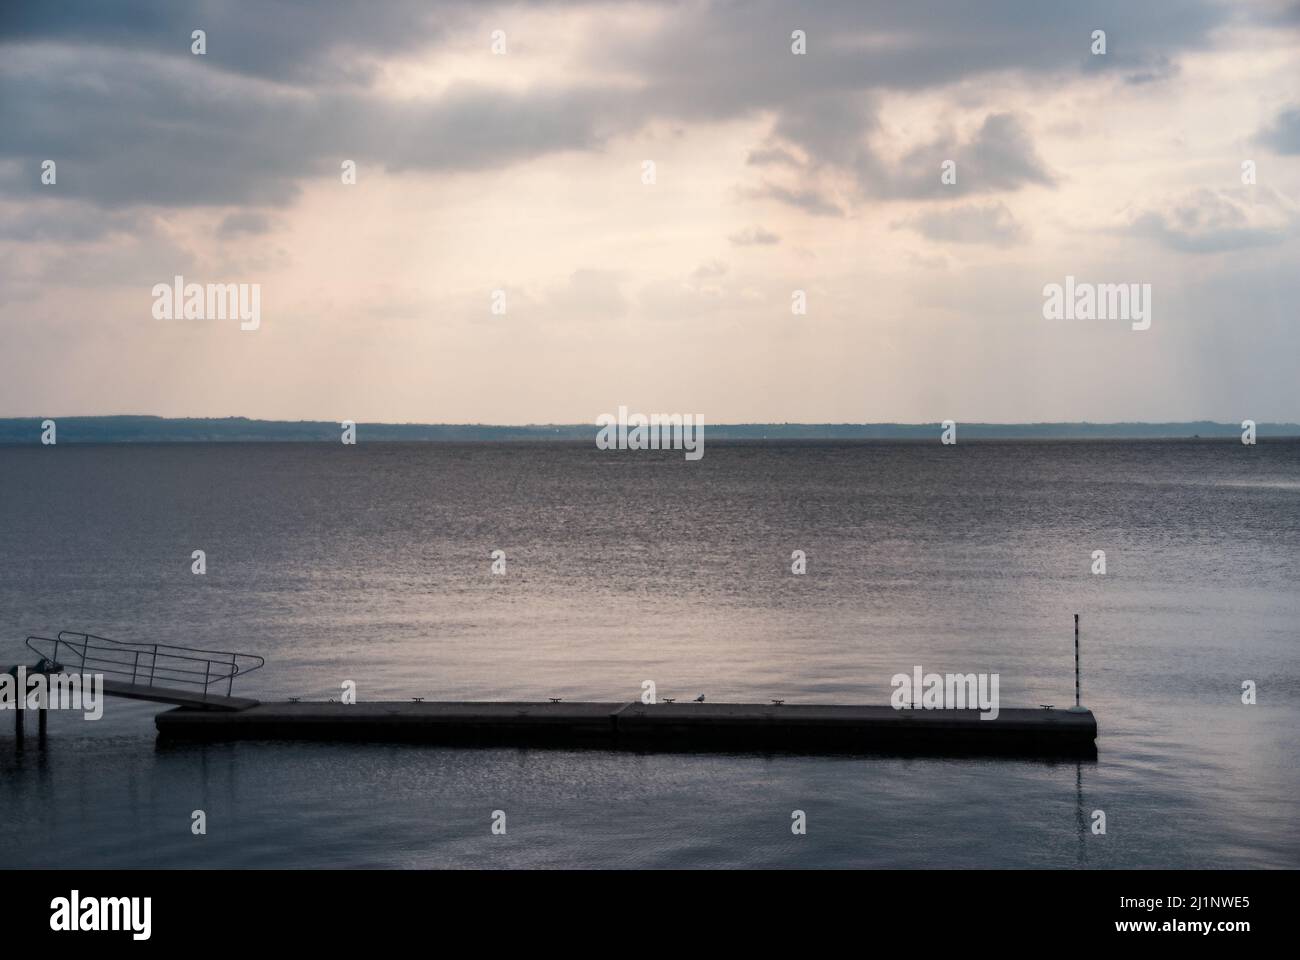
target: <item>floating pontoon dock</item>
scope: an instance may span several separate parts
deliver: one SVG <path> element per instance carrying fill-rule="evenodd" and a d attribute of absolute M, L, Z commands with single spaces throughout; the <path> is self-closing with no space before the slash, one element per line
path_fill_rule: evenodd
<path fill-rule="evenodd" d="M 571 702 L 293 702 L 265 703 L 235 711 L 183 707 L 158 714 L 154 722 L 163 739 L 198 740 L 235 740 L 239 739 L 388 741 L 475 745 L 593 746 L 609 748 L 671 750 L 768 750 L 806 752 L 906 751 L 952 753 L 1005 753 L 1072 756 L 1095 754 L 1096 720 L 1090 711 L 1003 708 L 995 719 L 983 719 L 977 710 L 897 710 L 889 706 L 839 705 Z"/>
<path fill-rule="evenodd" d="M 232 696 L 233 679 L 262 667 L 261 656 L 152 644 L 125 644 L 88 634 L 62 632 L 55 638 L 28 637 L 27 646 L 42 657 L 35 670 L 50 673 L 66 670 L 105 674 L 105 694 L 175 705 L 154 718 L 161 739 L 187 741 L 266 740 L 332 740 L 474 745 L 586 747 L 641 750 L 789 751 L 807 753 L 882 752 L 1096 756 L 1097 723 L 1091 711 L 1079 707 L 1076 671 L 1076 706 L 1069 710 L 1004 708 L 994 717 L 973 709 L 896 709 L 891 706 L 677 702 L 430 702 L 416 701 L 334 702 L 265 702 Z M 15 722 L 21 740 L 21 710 Z"/>

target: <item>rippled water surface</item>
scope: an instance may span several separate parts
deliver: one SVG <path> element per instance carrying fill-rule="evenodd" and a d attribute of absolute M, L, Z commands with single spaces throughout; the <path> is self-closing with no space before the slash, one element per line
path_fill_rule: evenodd
<path fill-rule="evenodd" d="M 703 460 L 564 444 L 167 445 L 0 448 L 0 662 L 31 661 L 22 638 L 71 628 L 115 637 L 259 651 L 269 662 L 241 691 L 260 698 L 331 698 L 349 678 L 363 699 L 634 699 L 649 678 L 663 697 L 886 703 L 895 672 L 998 672 L 1003 707 L 1073 701 L 1072 613 L 1082 615 L 1084 696 L 1102 728 L 1096 762 L 700 755 L 275 743 L 161 747 L 154 742 L 153 706 L 112 700 L 100 722 L 56 713 L 45 750 L 14 748 L 12 713 L 0 713 L 0 866 L 877 866 L 1300 867 L 1300 588 L 1300 443 L 1209 441 L 709 444 Z M 791 835 L 791 810 L 807 811 L 808 836 Z M 192 810 L 208 813 L 208 835 L 190 834 Z M 190 574 L 192 550 L 207 551 L 207 575 Z M 794 549 L 807 552 L 808 575 L 789 573 Z M 491 575 L 491 550 L 506 551 L 507 575 Z M 507 811 L 507 835 L 488 832 L 495 809 Z M 1106 550 L 1107 575 L 1091 575 L 1092 551 Z M 1241 704 L 1242 681 L 1257 683 L 1258 705 Z M 1107 834 L 1091 834 L 1092 810 L 1105 810 Z"/>

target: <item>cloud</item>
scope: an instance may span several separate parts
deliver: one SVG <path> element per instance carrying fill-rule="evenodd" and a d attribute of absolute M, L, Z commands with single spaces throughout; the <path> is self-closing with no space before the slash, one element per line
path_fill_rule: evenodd
<path fill-rule="evenodd" d="M 573 272 L 564 286 L 550 292 L 538 309 L 540 313 L 555 320 L 601 321 L 621 318 L 627 315 L 630 304 L 622 292 L 618 275 L 609 271 L 584 268 Z"/>
<path fill-rule="evenodd" d="M 780 237 L 776 234 L 767 230 L 760 226 L 751 226 L 729 237 L 730 242 L 735 245 L 742 246 L 765 245 L 774 245 L 780 243 Z"/>
<path fill-rule="evenodd" d="M 713 259 L 702 263 L 690 274 L 691 280 L 700 281 L 720 278 L 728 272 L 728 267 L 726 263 L 717 259 Z"/>
<path fill-rule="evenodd" d="M 935 241 L 966 244 L 976 244 L 1004 247 L 1021 242 L 1025 239 L 1025 231 L 1004 204 L 999 202 L 994 204 L 928 211 L 894 225 L 898 227 L 908 227 Z"/>
<path fill-rule="evenodd" d="M 826 0 L 794 10 L 783 0 L 736 0 L 686 6 L 657 18 L 658 29 L 602 36 L 598 49 L 606 64 L 630 66 L 654 80 L 655 95 L 686 116 L 713 117 L 784 107 L 821 94 L 933 88 L 994 71 L 1020 70 L 1035 73 L 1075 73 L 1088 58 L 1091 31 L 1105 22 L 1113 48 L 1131 60 L 1153 61 L 1204 45 L 1213 29 L 1227 20 L 1230 12 L 1213 0 L 1180 0 L 1156 7 L 1119 0 L 1094 0 L 1090 4 L 1054 6 L 1049 15 L 1036 0 L 991 0 L 978 4 L 956 4 L 942 0 L 917 0 L 907 3 Z M 792 56 L 790 34 L 795 24 L 807 33 L 808 54 Z"/>
<path fill-rule="evenodd" d="M 467 19 L 471 4 L 442 2 L 435 5 L 417 0 L 390 0 L 377 4 L 358 4 L 345 0 L 285 0 L 271 8 L 259 0 L 224 0 L 219 5 L 199 0 L 116 0 L 112 3 L 68 1 L 9 5 L 4 13 L 3 38 L 10 44 L 56 43 L 115 48 L 130 52 L 139 62 L 169 58 L 202 64 L 204 68 L 275 80 L 369 83 L 374 74 L 368 58 L 411 51 L 433 44 Z M 191 32 L 198 28 L 206 32 L 207 53 L 200 57 L 191 53 Z"/>
<path fill-rule="evenodd" d="M 859 169 L 859 181 L 865 194 L 879 198 L 942 199 L 958 196 L 1017 190 L 1028 185 L 1053 186 L 1056 180 L 1038 154 L 1021 120 L 1008 112 L 987 115 L 978 130 L 964 140 L 950 133 L 926 144 L 911 148 L 898 164 L 888 166 L 874 156 Z M 940 176 L 942 162 L 952 160 L 956 167 L 956 184 L 944 184 Z"/>
<path fill-rule="evenodd" d="M 1286 155 L 1300 154 L 1300 106 L 1290 106 L 1280 112 L 1271 125 L 1258 134 L 1257 139 L 1278 153 Z"/>
<path fill-rule="evenodd" d="M 1179 73 L 1179 66 L 1167 56 L 1159 56 L 1140 65 L 1136 72 L 1128 74 L 1124 79 L 1125 83 L 1131 85 L 1143 85 L 1161 82 L 1172 78 Z"/>
<path fill-rule="evenodd" d="M 896 92 L 939 89 L 994 73 L 1021 72 L 1031 84 L 1053 75 L 1058 83 L 1096 68 L 1088 52 L 1092 29 L 1105 22 L 1116 55 L 1106 64 L 1128 70 L 1134 82 L 1173 72 L 1181 51 L 1206 47 L 1212 30 L 1226 20 L 1229 12 L 1212 0 L 1196 0 L 1160 10 L 1116 0 L 1053 8 L 1049 19 L 1032 0 L 998 0 L 971 6 L 931 0 L 902 4 L 842 1 L 813 4 L 799 10 L 798 25 L 809 37 L 807 55 L 790 54 L 790 7 L 777 2 L 715 3 L 689 7 L 692 14 L 660 17 L 658 29 L 645 35 L 601 38 L 607 64 L 637 71 L 647 79 L 643 102 L 659 114 L 704 121 L 769 114 L 774 117 L 770 138 L 750 152 L 748 163 L 757 166 L 800 166 L 801 183 L 761 191 L 818 215 L 841 212 L 840 204 L 827 201 L 828 183 L 838 172 L 852 172 L 862 198 L 951 198 L 939 192 L 936 156 L 964 161 L 969 174 L 956 193 L 984 193 L 1054 182 L 1018 118 L 1002 113 L 991 114 L 969 142 L 950 137 L 917 146 L 899 161 L 886 155 L 879 141 L 878 100 Z"/>
<path fill-rule="evenodd" d="M 815 214 L 843 214 L 840 205 L 825 198 L 825 188 L 817 185 L 849 176 L 860 199 L 901 200 L 940 199 L 1017 190 L 1028 185 L 1055 186 L 1056 179 L 1038 153 L 1023 120 L 1009 112 L 987 113 L 979 127 L 964 138 L 951 131 L 911 148 L 893 160 L 883 150 L 880 126 L 873 103 L 862 97 L 839 94 L 811 98 L 783 112 L 773 125 L 772 142 L 785 142 L 808 158 L 800 167 L 805 184 L 799 189 L 766 187 L 760 192 Z M 956 183 L 943 184 L 940 177 L 941 163 L 953 161 L 957 169 Z M 781 149 L 781 161 L 799 163 L 791 150 L 769 145 L 762 150 L 764 158 Z"/>
<path fill-rule="evenodd" d="M 238 211 L 225 216 L 218 226 L 216 232 L 218 236 L 224 239 L 229 239 L 244 235 L 256 235 L 268 233 L 271 227 L 269 219 L 262 213 L 255 211 Z"/>
<path fill-rule="evenodd" d="M 871 99 L 860 94 L 835 91 L 801 98 L 780 110 L 772 131 L 773 138 L 797 145 L 809 158 L 813 166 L 825 165 L 850 168 L 860 163 L 865 147 L 863 140 L 865 133 L 877 127 L 876 106 Z"/>
<path fill-rule="evenodd" d="M 1260 90 L 1285 91 L 1296 39 L 1254 9 L 1211 0 L 1043 5 L 1042 1 L 724 0 L 524 3 L 147 0 L 0 3 L 0 324 L 10 336 L 0 400 L 25 405 L 127 403 L 144 410 L 311 416 L 339 406 L 376 419 L 581 418 L 612 389 L 690 395 L 749 416 L 924 418 L 994 398 L 1026 416 L 1197 412 L 1219 353 L 1206 332 L 1252 346 L 1234 312 L 1218 308 L 1246 269 L 1280 296 L 1256 330 L 1285 329 L 1297 239 L 1294 206 L 1264 188 L 1153 198 L 1150 187 L 1232 186 L 1249 134 L 1294 157 L 1296 108 L 1259 116 Z M 1109 276 L 1140 254 L 1144 278 L 1186 301 L 1186 320 L 1115 347 L 1099 330 L 1042 329 L 1035 273 Z M 145 323 L 151 285 L 175 275 L 263 282 L 268 334 L 200 342 L 190 326 Z M 1220 387 L 1234 404 L 1257 410 L 1259 371 L 1246 364 Z M 665 366 L 644 342 L 668 327 L 694 339 L 680 362 Z M 1270 403 L 1294 406 L 1282 359 L 1270 354 Z M 1264 183 L 1296 197 L 1296 174 L 1271 152 Z M 485 323 L 490 288 L 509 282 L 509 316 Z M 808 290 L 814 324 L 787 322 L 791 290 Z M 672 173 L 650 191 L 634 175 L 645 156 Z M 1107 235 L 1095 227 L 1119 197 L 1138 198 Z M 1088 391 L 1114 358 L 1127 358 L 1115 390 Z M 819 371 L 811 389 L 772 394 L 772 383 L 797 383 L 808 368 Z M 487 35 L 498 26 L 510 35 L 510 55 L 492 56 Z M 1108 30 L 1108 58 L 1087 54 L 1092 29 Z M 58 186 L 39 184 L 40 160 L 58 159 Z M 207 29 L 208 55 L 189 54 L 189 31 Z M 808 55 L 790 53 L 792 27 L 808 31 Z M 341 161 L 357 161 L 358 186 L 340 185 Z M 957 184 L 940 183 L 941 162 L 956 162 Z M 1197 257 L 1200 253 L 1253 248 L 1259 255 Z M 1191 278 L 1222 296 L 1190 296 Z M 1169 363 L 1175 341 L 1195 363 Z M 504 376 L 520 390 L 482 392 Z M 947 286 L 950 303 L 925 303 Z"/>
<path fill-rule="evenodd" d="M 792 188 L 764 181 L 759 187 L 749 192 L 751 197 L 773 199 L 790 206 L 795 207 L 813 215 L 838 217 L 843 216 L 845 212 L 837 203 L 826 196 L 820 190 L 813 188 Z"/>
<path fill-rule="evenodd" d="M 751 150 L 747 157 L 747 164 L 756 166 L 779 165 L 791 167 L 798 167 L 802 165 L 799 159 L 789 151 L 779 147 L 761 147 Z"/>
<path fill-rule="evenodd" d="M 0 123 L 20 134 L 0 140 L 0 157 L 11 157 L 25 173 L 0 180 L 5 192 L 39 192 L 39 165 L 43 157 L 59 160 L 59 191 L 109 206 L 148 204 L 175 206 L 246 204 L 282 207 L 296 198 L 304 179 L 338 175 L 343 158 L 394 170 L 482 170 L 502 167 L 526 158 L 568 149 L 595 149 L 608 133 L 596 128 L 605 94 L 540 87 L 521 92 L 492 90 L 462 82 L 427 100 L 396 100 L 333 90 L 288 92 L 260 81 L 212 72 L 164 58 L 141 62 L 120 52 L 67 49 L 12 55 L 0 63 L 0 85 L 16 91 L 0 103 Z M 608 131 L 624 128 L 617 119 L 609 120 Z"/>
<path fill-rule="evenodd" d="M 25 202 L 0 205 L 0 241 L 48 242 L 87 244 L 112 236 L 130 236 L 150 231 L 149 217 L 135 211 L 106 211 L 84 202 L 55 196 L 56 185 L 47 189 L 46 194 Z"/>
<path fill-rule="evenodd" d="M 450 72 L 446 89 L 403 99 L 382 91 L 380 64 L 396 56 L 437 64 L 444 53 L 465 67 L 465 43 L 487 20 L 521 23 L 518 7 L 399 0 L 371 6 L 331 0 L 278 4 L 274 13 L 250 0 L 216 6 L 196 0 L 126 0 L 118 4 L 42 3 L 6 9 L 0 65 L 0 160 L 16 160 L 23 174 L 0 182 L 4 193 L 31 193 L 39 159 L 60 158 L 62 190 L 104 205 L 288 205 L 306 180 L 337 173 L 341 159 L 358 159 L 396 172 L 497 169 L 565 150 L 594 151 L 657 120 L 711 122 L 771 114 L 777 138 L 800 146 L 813 166 L 854 170 L 865 196 L 923 196 L 935 150 L 968 147 L 970 171 L 961 192 L 1003 189 L 1050 180 L 1016 121 L 995 114 L 970 144 L 937 142 L 914 151 L 925 172 L 890 166 L 862 144 L 876 127 L 875 99 L 890 91 L 934 88 L 997 70 L 1044 74 L 1074 72 L 1095 22 L 1106 22 L 1116 48 L 1158 64 L 1202 43 L 1227 14 L 1213 0 L 1171 0 L 1158 10 L 1118 0 L 1056 10 L 1047 26 L 1035 0 L 997 0 L 971 7 L 927 0 L 910 4 L 825 2 L 798 11 L 811 46 L 808 56 L 792 56 L 789 47 L 791 8 L 775 0 L 658 7 L 643 18 L 619 18 L 616 5 L 576 4 L 566 11 L 581 79 L 492 86 L 481 64 L 465 73 Z M 793 186 L 767 188 L 766 194 L 820 216 L 843 212 L 811 175 Z M 791 165 L 796 155 L 775 141 L 750 152 L 754 165 Z M 189 54 L 189 34 L 196 25 L 207 31 L 207 55 Z M 485 37 L 479 37 L 484 64 L 491 58 Z"/>
<path fill-rule="evenodd" d="M 1202 189 L 1155 208 L 1135 212 L 1126 231 L 1132 235 L 1153 240 L 1172 250 L 1184 253 L 1216 253 L 1280 244 L 1293 232 L 1298 220 L 1296 205 L 1268 186 L 1222 190 Z"/>

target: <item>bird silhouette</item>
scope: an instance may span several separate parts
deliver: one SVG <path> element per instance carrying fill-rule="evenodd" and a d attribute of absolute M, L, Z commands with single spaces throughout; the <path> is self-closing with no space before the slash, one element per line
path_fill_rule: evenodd
<path fill-rule="evenodd" d="M 705 701 L 705 696 L 703 693 L 697 697 L 694 702 L 698 702 L 701 703 Z"/>

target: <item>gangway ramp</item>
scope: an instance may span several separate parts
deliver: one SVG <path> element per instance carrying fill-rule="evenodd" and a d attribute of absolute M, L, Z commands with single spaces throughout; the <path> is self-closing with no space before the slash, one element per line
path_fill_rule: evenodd
<path fill-rule="evenodd" d="M 112 696 L 206 710 L 237 711 L 258 705 L 258 700 L 233 696 L 233 683 L 236 676 L 243 676 L 264 666 L 264 658 L 254 654 L 200 649 L 168 644 L 126 642 L 84 633 L 61 631 L 55 638 L 28 636 L 26 646 L 41 658 L 41 664 L 28 672 L 102 674 L 104 693 Z"/>

